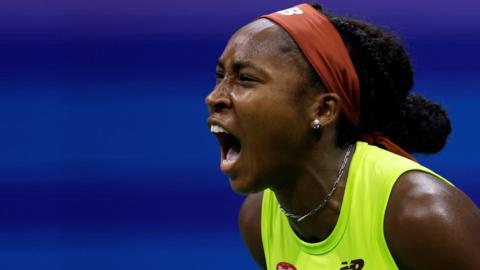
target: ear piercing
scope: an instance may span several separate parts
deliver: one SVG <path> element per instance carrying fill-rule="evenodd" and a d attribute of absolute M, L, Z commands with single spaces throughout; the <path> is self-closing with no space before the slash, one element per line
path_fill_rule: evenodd
<path fill-rule="evenodd" d="M 319 119 L 314 119 L 316 120 L 312 121 L 312 128 L 315 130 L 319 130 L 321 128 L 321 124 Z"/>

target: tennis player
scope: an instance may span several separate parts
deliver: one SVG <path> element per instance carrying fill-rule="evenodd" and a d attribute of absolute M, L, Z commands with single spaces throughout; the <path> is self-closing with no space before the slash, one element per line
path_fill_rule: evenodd
<path fill-rule="evenodd" d="M 239 222 L 244 241 L 260 268 L 272 270 L 353 269 L 472 269 L 480 269 L 480 211 L 465 194 L 439 175 L 417 163 L 410 153 L 435 153 L 442 149 L 451 130 L 450 122 L 446 113 L 441 107 L 418 95 L 409 93 L 413 85 L 413 74 L 407 53 L 397 39 L 373 25 L 356 20 L 322 13 L 320 5 L 301 4 L 295 7 L 264 16 L 245 26 L 232 36 L 216 67 L 216 86 L 206 99 L 210 115 L 208 121 L 210 129 L 218 138 L 221 148 L 221 170 L 228 176 L 233 190 L 248 195 L 240 211 Z"/>

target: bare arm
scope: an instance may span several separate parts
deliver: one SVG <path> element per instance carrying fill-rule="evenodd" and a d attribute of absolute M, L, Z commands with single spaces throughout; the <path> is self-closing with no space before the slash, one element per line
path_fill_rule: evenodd
<path fill-rule="evenodd" d="M 266 265 L 262 241 L 261 236 L 261 207 L 262 203 L 263 193 L 256 193 L 248 196 L 243 203 L 239 213 L 239 224 L 243 239 L 252 256 L 258 265 L 262 269 L 266 269 Z"/>
<path fill-rule="evenodd" d="M 412 270 L 421 269 L 459 269 L 468 270 L 480 269 L 480 211 L 475 205 L 464 193 L 431 175 L 422 172 L 412 171 L 401 176 L 394 187 L 387 209 L 385 220 L 385 234 L 387 242 L 393 256 L 400 268 Z"/>

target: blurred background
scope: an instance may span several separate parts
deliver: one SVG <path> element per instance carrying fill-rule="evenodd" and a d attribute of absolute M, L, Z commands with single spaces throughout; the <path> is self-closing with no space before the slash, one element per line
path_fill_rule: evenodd
<path fill-rule="evenodd" d="M 206 128 L 207 112 L 203 100 L 214 84 L 214 65 L 229 37 L 235 30 L 259 16 L 300 3 L 296 1 L 150 1 L 9 0 L 0 2 L 0 269 L 256 269 L 242 243 L 237 227 L 236 217 L 242 198 L 231 191 L 226 178 L 219 171 L 219 152 L 216 140 Z M 327 11 L 364 19 L 384 26 L 397 33 L 406 44 L 416 70 L 416 84 L 414 90 L 442 104 L 449 112 L 454 128 L 447 147 L 436 156 L 418 156 L 421 162 L 451 180 L 480 205 L 479 137 L 480 35 L 480 2 L 459 0 L 447 5 L 434 0 L 379 1 L 342 1 L 326 0 L 321 3 Z"/>

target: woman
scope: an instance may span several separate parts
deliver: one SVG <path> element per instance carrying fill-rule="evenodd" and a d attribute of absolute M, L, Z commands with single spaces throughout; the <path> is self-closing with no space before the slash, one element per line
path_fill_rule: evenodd
<path fill-rule="evenodd" d="M 449 120 L 442 108 L 419 96 L 408 93 L 413 85 L 413 74 L 407 54 L 397 40 L 374 26 L 355 20 L 323 14 L 319 5 L 304 4 L 265 16 L 247 25 L 234 34 L 218 62 L 216 86 L 206 99 L 210 114 L 209 125 L 221 144 L 221 169 L 229 178 L 233 191 L 249 195 L 240 210 L 239 223 L 245 242 L 261 269 L 480 269 L 480 211 L 467 196 L 440 176 L 417 163 L 408 153 L 420 152 L 435 153 L 442 149 L 451 130 Z"/>

